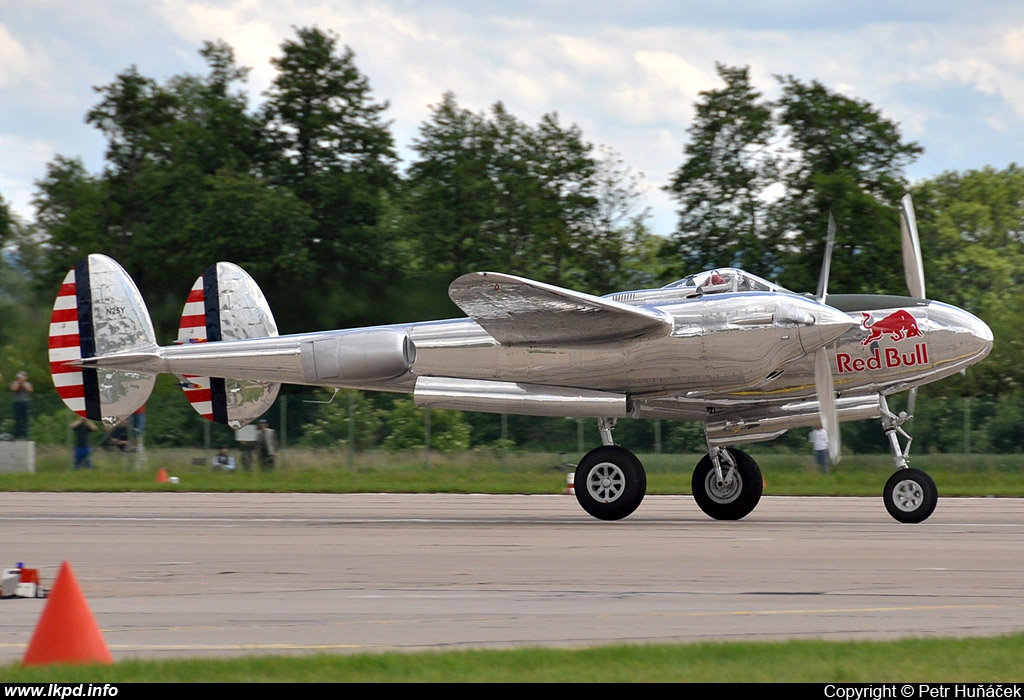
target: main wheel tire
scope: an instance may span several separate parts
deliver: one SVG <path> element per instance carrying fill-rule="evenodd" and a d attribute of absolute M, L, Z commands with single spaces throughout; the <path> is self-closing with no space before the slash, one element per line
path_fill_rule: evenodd
<path fill-rule="evenodd" d="M 693 473 L 691 484 L 694 498 L 701 510 L 711 517 L 720 520 L 737 520 L 746 516 L 757 506 L 763 491 L 763 479 L 759 466 L 747 453 L 731 448 L 726 448 L 736 463 L 736 469 L 731 482 L 727 483 L 718 478 L 710 455 L 705 455 L 698 463 Z M 723 476 L 729 471 L 728 465 L 722 464 Z"/>
<path fill-rule="evenodd" d="M 574 492 L 579 503 L 588 514 L 602 520 L 617 520 L 627 517 L 641 504 L 646 492 L 646 474 L 640 461 L 627 449 L 613 445 L 595 448 L 586 454 L 578 464 L 574 477 Z"/>
<path fill-rule="evenodd" d="M 927 473 L 917 469 L 905 468 L 897 471 L 889 479 L 884 487 L 883 498 L 887 511 L 897 521 L 905 523 L 919 523 L 928 518 L 933 512 L 937 504 L 938 491 L 934 481 Z"/>

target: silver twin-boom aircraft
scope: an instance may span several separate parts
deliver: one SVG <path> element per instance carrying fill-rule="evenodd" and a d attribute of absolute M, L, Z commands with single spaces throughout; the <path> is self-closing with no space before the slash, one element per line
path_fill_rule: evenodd
<path fill-rule="evenodd" d="M 763 481 L 757 462 L 736 446 L 775 438 L 790 429 L 823 425 L 829 434 L 832 460 L 839 459 L 839 422 L 879 418 L 897 468 L 882 492 L 887 511 L 900 522 L 921 522 L 933 512 L 938 498 L 934 480 L 908 463 L 910 438 L 902 427 L 911 415 L 889 411 L 886 398 L 962 371 L 987 356 L 994 338 L 986 323 L 962 309 L 927 299 L 913 207 L 908 195 L 902 202 L 903 249 L 909 296 L 828 294 L 827 279 L 834 229 L 830 227 L 826 258 L 817 294 L 797 294 L 739 269 L 723 268 L 698 272 L 664 287 L 595 296 L 493 271 L 468 274 L 453 280 L 448 293 L 467 318 L 279 336 L 269 305 L 255 281 L 237 265 L 219 261 L 197 279 L 185 303 L 176 344 L 159 346 L 144 301 L 130 276 L 111 258 L 95 253 L 81 260 L 66 276 L 52 311 L 49 355 L 54 382 L 65 403 L 79 415 L 110 422 L 131 414 L 146 402 L 158 372 L 177 374 L 193 406 L 203 417 L 238 428 L 256 419 L 272 405 L 281 383 L 408 393 L 418 406 L 528 415 L 597 418 L 602 443 L 581 459 L 573 476 L 576 498 L 587 513 L 604 521 L 625 518 L 640 505 L 647 489 L 645 472 L 636 455 L 613 441 L 612 429 L 618 419 L 641 418 L 701 422 L 709 450 L 693 471 L 693 494 L 700 508 L 713 519 L 736 520 L 752 512 L 762 495 Z"/>

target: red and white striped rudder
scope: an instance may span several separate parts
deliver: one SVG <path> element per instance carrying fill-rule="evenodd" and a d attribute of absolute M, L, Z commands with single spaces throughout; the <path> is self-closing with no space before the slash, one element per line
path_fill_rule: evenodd
<path fill-rule="evenodd" d="M 96 357 L 121 353 L 147 353 L 156 351 L 155 332 L 140 292 L 123 268 L 108 256 L 92 254 L 78 262 L 67 274 L 60 288 L 52 310 L 49 334 L 49 355 L 50 369 L 57 392 L 71 411 L 91 419 L 113 421 L 130 415 L 144 404 L 153 388 L 156 375 L 144 372 L 93 368 L 85 361 Z"/>

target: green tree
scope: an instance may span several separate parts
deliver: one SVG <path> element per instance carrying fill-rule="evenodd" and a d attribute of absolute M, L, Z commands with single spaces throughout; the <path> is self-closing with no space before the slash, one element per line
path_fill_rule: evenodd
<path fill-rule="evenodd" d="M 396 451 L 414 449 L 421 449 L 426 445 L 428 421 L 426 414 L 429 410 L 430 447 L 443 451 L 451 451 L 469 448 L 470 429 L 461 412 L 443 409 L 419 409 L 408 399 L 396 399 L 387 420 L 389 432 L 383 443 L 386 449 Z"/>
<path fill-rule="evenodd" d="M 77 259 L 91 252 L 105 252 L 118 260 L 132 274 L 146 298 L 161 338 L 172 336 L 191 280 L 218 259 L 236 259 L 266 284 L 269 298 L 283 301 L 290 289 L 313 273 L 305 243 L 313 224 L 309 211 L 287 188 L 276 187 L 260 175 L 256 165 L 264 149 L 257 119 L 247 111 L 247 95 L 237 86 L 245 81 L 248 69 L 237 66 L 230 46 L 207 42 L 200 51 L 210 68 L 207 76 L 177 75 L 162 84 L 140 75 L 134 67 L 118 76 L 113 83 L 96 89 L 102 98 L 86 118 L 108 138 L 105 171 L 97 177 L 87 173 L 79 160 L 57 156 L 36 190 L 37 224 L 52 248 L 41 282 L 50 290 Z"/>
<path fill-rule="evenodd" d="M 105 193 L 107 188 L 102 178 L 90 175 L 81 160 L 58 155 L 47 166 L 45 176 L 37 182 L 33 203 L 36 210 L 36 226 L 49 243 L 50 249 L 40 268 L 33 271 L 41 293 L 53 295 L 64 276 L 78 259 L 92 252 L 109 251 L 113 256 L 118 252 L 112 249 L 112 242 L 106 238 L 107 203 Z"/>
<path fill-rule="evenodd" d="M 616 152 L 607 147 L 599 147 L 594 175 L 596 207 L 589 210 L 591 235 L 586 245 L 594 264 L 587 264 L 585 287 L 605 294 L 618 289 L 650 287 L 658 285 L 660 272 L 657 256 L 663 240 L 651 232 L 647 222 L 650 216 L 650 208 L 644 204 L 643 174 L 629 167 Z"/>
<path fill-rule="evenodd" d="M 160 151 L 154 142 L 155 133 L 159 128 L 173 125 L 175 120 L 174 97 L 154 80 L 140 74 L 134 65 L 118 76 L 112 84 L 93 88 L 103 99 L 87 113 L 86 122 L 98 129 L 109 139 L 105 155 L 111 176 L 129 181 L 147 161 L 155 159 Z"/>
<path fill-rule="evenodd" d="M 925 275 L 929 295 L 978 313 L 987 312 L 1019 292 L 1024 278 L 1024 169 L 1012 164 L 1004 172 L 988 168 L 962 173 L 948 172 L 920 183 L 912 189 L 925 260 Z"/>
<path fill-rule="evenodd" d="M 449 278 L 492 265 L 483 246 L 484 227 L 490 216 L 493 188 L 488 177 L 491 143 L 487 136 L 484 116 L 459 107 L 453 93 L 448 92 L 439 104 L 431 107 L 431 119 L 420 126 L 420 133 L 411 146 L 420 157 L 410 165 L 407 178 L 403 223 L 415 239 L 417 249 L 414 258 L 420 268 L 433 267 Z"/>
<path fill-rule="evenodd" d="M 265 96 L 266 100 L 261 116 L 267 149 L 263 166 L 275 184 L 287 187 L 308 207 L 314 227 L 288 242 L 307 250 L 316 271 L 304 287 L 292 290 L 290 315 L 305 324 L 333 326 L 338 324 L 339 309 L 348 322 L 374 322 L 376 310 L 369 302 L 395 272 L 392 242 L 386 238 L 381 218 L 397 182 L 396 155 L 389 125 L 382 120 L 389 103 L 373 101 L 368 79 L 357 69 L 354 53 L 348 46 L 339 52 L 335 35 L 316 28 L 299 28 L 296 39 L 282 43 L 282 55 L 271 60 L 278 72 Z"/>
<path fill-rule="evenodd" d="M 995 341 L 991 354 L 983 363 L 971 368 L 967 379 L 944 382 L 941 390 L 958 390 L 1005 396 L 1019 395 L 1024 383 L 1019 361 L 1024 333 L 1024 304 L 1021 300 L 1024 289 L 1024 177 L 1024 169 L 1014 164 L 1001 171 L 989 168 L 962 173 L 948 172 L 918 184 L 913 193 L 925 263 L 925 276 L 929 296 L 967 309 L 983 318 L 993 330 Z"/>
<path fill-rule="evenodd" d="M 419 157 L 410 166 L 404 194 L 404 228 L 411 236 L 410 254 L 420 269 L 433 268 L 449 278 L 472 270 L 489 269 L 527 276 L 555 284 L 597 292 L 612 291 L 625 276 L 637 276 L 636 262 L 647 254 L 646 210 L 637 207 L 639 195 L 635 175 L 607 151 L 597 155 L 577 126 L 562 126 L 556 114 L 546 114 L 534 128 L 513 116 L 500 101 L 487 113 L 474 113 L 459 106 L 453 94 L 446 93 L 412 145 Z"/>
<path fill-rule="evenodd" d="M 4 247 L 10 237 L 15 225 L 15 217 L 9 206 L 1 194 L 0 196 L 0 248 Z"/>
<path fill-rule="evenodd" d="M 833 92 L 819 82 L 804 83 L 791 76 L 778 77 L 783 93 L 777 105 L 777 119 L 784 135 L 788 156 L 783 165 L 784 196 L 773 208 L 775 239 L 786 240 L 787 252 L 783 282 L 795 290 L 815 290 L 820 270 L 829 214 L 833 213 L 839 230 L 831 270 L 830 290 L 870 293 L 906 293 L 902 266 L 893 262 L 901 259 L 897 203 L 909 187 L 902 171 L 924 151 L 917 143 L 904 143 L 897 126 L 868 103 Z"/>
<path fill-rule="evenodd" d="M 902 171 L 923 151 L 917 144 L 903 142 L 897 126 L 868 103 L 835 93 L 818 82 L 804 83 L 791 76 L 777 78 L 783 89 L 777 102 L 765 101 L 750 82 L 748 69 L 717 66 L 725 88 L 702 93 L 685 150 L 686 159 L 668 188 L 680 206 L 679 226 L 663 251 L 679 268 L 738 265 L 796 290 L 815 290 L 822 261 L 829 213 L 833 214 L 839 227 L 829 289 L 853 292 L 906 292 L 901 266 L 892 263 L 899 259 L 898 204 L 908 185 Z"/>
<path fill-rule="evenodd" d="M 336 449 L 352 443 L 353 449 L 360 451 L 371 449 L 378 446 L 383 425 L 382 413 L 361 391 L 345 390 L 333 396 L 328 392 L 319 390 L 316 394 L 318 403 L 314 404 L 316 411 L 312 420 L 303 426 L 303 437 L 300 444 L 319 448 Z"/>
<path fill-rule="evenodd" d="M 676 171 L 666 189 L 678 203 L 679 220 L 676 230 L 666 243 L 662 253 L 675 276 L 710 267 L 736 265 L 765 276 L 772 276 L 777 270 L 779 254 L 778 242 L 768 237 L 766 191 L 777 179 L 777 159 L 772 150 L 776 128 L 770 106 L 752 85 L 748 67 L 737 68 L 717 64 L 717 72 L 726 87 L 702 92 L 695 108 L 695 119 L 689 128 L 684 162 Z"/>

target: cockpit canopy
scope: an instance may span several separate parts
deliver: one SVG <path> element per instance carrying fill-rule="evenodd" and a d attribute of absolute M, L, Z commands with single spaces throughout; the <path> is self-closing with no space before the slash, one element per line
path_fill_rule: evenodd
<path fill-rule="evenodd" d="M 671 289 L 693 287 L 695 293 L 708 294 L 755 291 L 787 292 L 788 290 L 749 273 L 735 268 L 716 268 L 687 276 L 664 287 L 666 289 Z"/>

